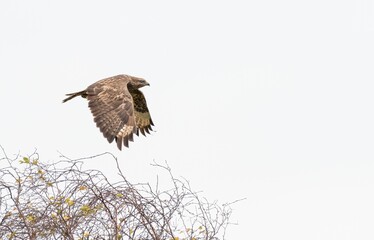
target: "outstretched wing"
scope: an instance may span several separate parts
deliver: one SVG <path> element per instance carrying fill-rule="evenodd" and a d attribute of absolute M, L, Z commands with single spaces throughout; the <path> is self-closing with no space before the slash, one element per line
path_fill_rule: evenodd
<path fill-rule="evenodd" d="M 133 134 L 137 131 L 134 113 L 134 106 L 132 97 L 128 90 L 127 86 L 129 79 L 125 76 L 120 75 L 105 79 L 104 79 L 95 83 L 88 87 L 86 91 L 89 102 L 89 107 L 94 117 L 94 120 L 97 126 L 110 144 L 115 139 L 117 143 L 117 147 L 121 150 L 122 144 L 128 147 L 128 140 L 133 141 Z"/>
<path fill-rule="evenodd" d="M 136 125 L 137 127 L 136 134 L 139 135 L 139 130 L 145 137 L 145 132 L 149 134 L 149 130 L 152 130 L 151 126 L 153 126 L 153 123 L 148 109 L 147 106 L 146 100 L 143 94 L 140 90 L 132 90 L 131 93 L 133 99 L 134 105 L 134 112 Z"/>

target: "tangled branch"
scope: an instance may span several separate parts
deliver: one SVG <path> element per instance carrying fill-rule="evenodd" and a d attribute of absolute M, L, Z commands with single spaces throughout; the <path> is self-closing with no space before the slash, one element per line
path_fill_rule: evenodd
<path fill-rule="evenodd" d="M 24 157 L 20 156 L 10 159 L 3 150 L 3 156 L 0 160 L 0 222 L 0 239 L 78 239 L 82 240 L 95 239 L 152 239 L 156 240 L 173 239 L 225 239 L 225 232 L 232 211 L 229 204 L 219 206 L 216 202 L 211 203 L 192 190 L 188 182 L 174 177 L 169 166 L 155 163 L 152 165 L 168 173 L 173 187 L 167 190 L 160 190 L 157 184 L 154 188 L 149 184 L 134 184 L 129 182 L 121 171 L 116 157 L 109 153 L 101 154 L 115 160 L 117 164 L 117 172 L 122 179 L 118 182 L 112 183 L 98 170 L 83 170 L 83 159 L 77 160 L 72 160 L 63 156 L 61 161 L 49 164 L 44 163 L 39 160 L 39 155 L 35 152 L 29 156 Z"/>

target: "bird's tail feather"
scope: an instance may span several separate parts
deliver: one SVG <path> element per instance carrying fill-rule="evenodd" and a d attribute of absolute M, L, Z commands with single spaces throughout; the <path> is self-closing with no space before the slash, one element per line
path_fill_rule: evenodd
<path fill-rule="evenodd" d="M 83 91 L 72 93 L 67 94 L 65 95 L 70 97 L 67 97 L 67 98 L 63 100 L 63 104 L 64 103 L 74 98 L 75 97 L 80 96 L 84 97 L 86 96 L 86 92 L 85 90 Z"/>

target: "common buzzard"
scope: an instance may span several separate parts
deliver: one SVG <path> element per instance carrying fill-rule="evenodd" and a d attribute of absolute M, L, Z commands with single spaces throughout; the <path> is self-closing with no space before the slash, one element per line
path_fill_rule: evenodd
<path fill-rule="evenodd" d="M 139 135 L 139 130 L 144 136 L 152 129 L 153 123 L 143 93 L 138 89 L 145 86 L 149 86 L 149 83 L 144 79 L 128 75 L 118 75 L 100 80 L 89 86 L 85 90 L 78 92 L 66 94 L 67 98 L 62 101 L 64 102 L 68 101 L 77 96 L 80 96 L 88 99 L 89 103 L 88 105 L 93 115 L 96 125 L 107 139 L 110 144 L 115 140 L 120 151 L 123 145 L 129 147 L 129 141 L 133 141 L 133 134 Z"/>

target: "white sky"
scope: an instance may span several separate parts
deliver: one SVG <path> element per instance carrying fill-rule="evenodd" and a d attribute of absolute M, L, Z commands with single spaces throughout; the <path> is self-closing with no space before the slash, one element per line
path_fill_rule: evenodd
<path fill-rule="evenodd" d="M 60 152 L 72 158 L 89 156 L 108 151 L 118 156 L 125 172 L 133 182 L 154 181 L 157 171 L 148 164 L 155 160 L 161 162 L 167 160 L 175 175 L 187 178 L 195 190 L 201 190 L 208 199 L 226 202 L 246 197 L 248 199 L 235 205 L 231 220 L 240 224 L 228 228 L 227 239 L 286 240 L 312 239 L 374 239 L 374 169 L 373 160 L 374 129 L 373 98 L 374 82 L 374 4 L 371 0 L 257 1 L 165 1 L 35 1 L 0 1 L 0 104 L 1 110 L 0 143 L 9 154 L 17 153 L 30 154 L 36 147 L 42 159 L 57 160 Z M 86 100 L 79 98 L 65 104 L 60 103 L 66 93 L 82 90 L 95 81 L 120 73 L 124 73 L 146 78 L 152 85 L 143 89 L 155 124 L 155 132 L 150 136 L 136 138 L 129 149 L 119 152 L 114 144 L 108 144 L 94 124 Z M 87 161 L 86 166 L 114 175 L 114 162 L 100 158 Z"/>

